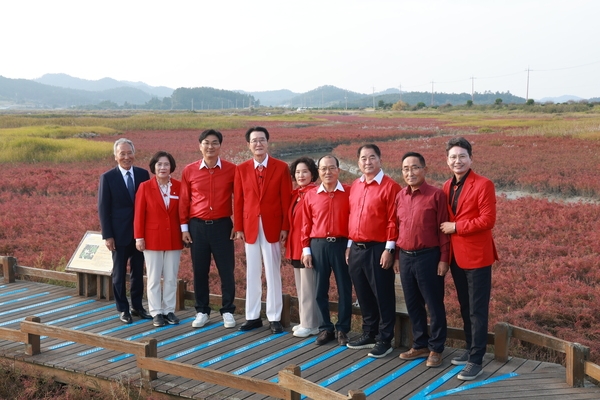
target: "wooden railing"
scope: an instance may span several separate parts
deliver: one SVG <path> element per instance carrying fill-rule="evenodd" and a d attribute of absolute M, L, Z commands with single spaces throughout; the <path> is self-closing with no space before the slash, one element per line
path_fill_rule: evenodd
<path fill-rule="evenodd" d="M 279 382 L 275 383 L 259 379 L 240 376 L 208 368 L 202 368 L 177 362 L 164 360 L 157 358 L 157 340 L 153 338 L 146 338 L 137 342 L 54 326 L 40 323 L 40 317 L 30 316 L 20 323 L 20 330 L 0 328 L 0 340 L 6 340 L 25 343 L 25 354 L 33 356 L 41 353 L 40 339 L 41 335 L 112 350 L 127 354 L 133 354 L 136 358 L 136 362 L 141 371 L 142 382 L 146 387 L 150 387 L 150 382 L 156 379 L 158 372 L 196 380 L 282 399 L 298 400 L 303 395 L 316 399 L 339 400 L 363 400 L 367 398 L 361 390 L 352 391 L 346 396 L 308 381 L 301 378 L 299 366 L 293 365 L 287 367 L 278 373 Z"/>
<path fill-rule="evenodd" d="M 589 361 L 589 348 L 580 344 L 571 342 L 501 322 L 495 325 L 494 333 L 488 333 L 488 344 L 494 345 L 495 359 L 502 362 L 508 361 L 510 340 L 512 338 L 565 354 L 566 380 L 567 384 L 573 387 L 583 387 L 586 376 L 600 382 L 600 366 Z M 0 256 L 3 267 L 4 283 L 14 282 L 16 276 L 31 276 L 71 282 L 78 282 L 74 274 L 18 266 L 14 257 Z M 150 365 L 145 374 L 149 380 L 158 372 L 172 373 L 173 369 L 168 362 L 156 359 L 156 348 L 153 355 L 147 355 L 147 348 L 134 350 L 123 350 L 124 352 L 138 355 L 138 366 L 143 370 Z M 35 339 L 27 335 L 52 335 L 48 333 L 39 333 L 41 324 L 34 327 L 35 321 L 22 322 L 22 330 L 14 330 L 0 327 L 0 339 L 28 343 L 28 346 L 36 346 L 29 341 Z M 395 346 L 411 347 L 410 321 L 405 313 L 397 313 L 395 329 Z M 287 327 L 291 321 L 291 308 L 298 305 L 297 299 L 285 294 L 283 300 L 282 324 Z M 180 281 L 178 285 L 177 310 L 183 309 L 185 300 L 194 300 L 194 293 L 186 290 L 186 282 Z M 318 390 L 311 387 L 310 382 L 304 380 L 296 381 L 299 375 L 291 374 L 295 377 L 285 376 L 286 382 L 292 382 L 290 389 L 301 387 L 305 390 Z M 465 340 L 464 332 L 460 329 L 448 327 L 448 339 Z M 221 295 L 210 295 L 210 304 L 221 304 Z M 77 332 L 82 343 L 88 343 L 86 333 Z M 236 305 L 243 308 L 245 304 L 245 299 L 235 298 Z M 204 374 L 195 370 L 187 371 L 187 366 L 181 365 L 185 373 Z M 336 313 L 338 304 L 330 301 L 330 310 Z M 76 331 L 67 330 L 70 340 L 77 341 L 72 338 Z M 347 398 L 360 398 L 361 392 L 354 392 L 348 396 L 360 396 Z M 353 314 L 360 315 L 360 309 L 353 306 Z M 50 331 L 55 333 L 64 328 L 51 327 Z M 107 345 L 102 347 L 120 350 Z M 216 379 L 219 374 L 208 376 Z M 144 346 L 152 344 L 143 342 Z M 110 338 L 99 336 L 105 340 Z M 126 341 L 129 346 L 133 342 Z M 213 382 L 203 378 L 198 379 Z"/>

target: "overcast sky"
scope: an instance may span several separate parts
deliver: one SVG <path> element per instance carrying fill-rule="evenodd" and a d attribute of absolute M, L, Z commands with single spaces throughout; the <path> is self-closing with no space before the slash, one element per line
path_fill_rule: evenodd
<path fill-rule="evenodd" d="M 230 90 L 260 91 L 282 89 L 305 92 L 325 84 L 363 93 L 401 87 L 403 91 L 432 91 L 441 92 L 456 93 L 476 91 L 510 92 L 524 98 L 527 93 L 527 71 L 529 67 L 529 98 L 539 99 L 547 96 L 575 95 L 583 98 L 600 97 L 600 1 L 592 0 L 414 0 L 379 0 L 225 1 L 209 0 L 139 1 L 135 0 L 73 1 L 60 0 L 44 1 L 12 0 L 0 4 L 0 75 L 10 78 L 36 79 L 46 73 L 64 73 L 80 78 L 94 80 L 106 77 L 174 88 L 206 86 Z"/>

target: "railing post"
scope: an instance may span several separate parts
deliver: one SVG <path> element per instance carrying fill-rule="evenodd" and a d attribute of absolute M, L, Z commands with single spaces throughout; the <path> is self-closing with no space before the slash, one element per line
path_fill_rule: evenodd
<path fill-rule="evenodd" d="M 508 362 L 508 356 L 509 344 L 511 336 L 511 327 L 508 323 L 500 322 L 495 325 L 494 330 L 494 348 L 495 360 L 502 362 Z"/>
<path fill-rule="evenodd" d="M 15 273 L 14 266 L 15 266 L 17 262 L 16 258 L 8 256 L 2 256 L 1 258 L 3 266 L 3 269 L 4 283 L 14 283 L 15 281 Z"/>
<path fill-rule="evenodd" d="M 25 344 L 25 353 L 30 356 L 40 354 L 41 350 L 40 349 L 40 336 L 36 334 L 27 334 L 27 341 Z M 25 321 L 38 323 L 42 322 L 40 318 L 36 316 L 29 316 L 25 318 Z"/>
<path fill-rule="evenodd" d="M 585 378 L 585 362 L 589 356 L 589 348 L 578 343 L 569 343 L 566 348 L 566 383 L 572 387 L 583 387 Z"/>
<path fill-rule="evenodd" d="M 281 317 L 281 323 L 283 327 L 288 327 L 290 326 L 291 316 L 291 296 L 288 294 L 284 294 L 282 295 L 283 307 Z"/>
<path fill-rule="evenodd" d="M 145 344 L 144 351 L 144 357 L 151 358 L 157 358 L 157 340 L 153 338 L 146 338 L 140 342 Z M 141 376 L 143 381 L 148 383 L 152 381 L 157 379 L 157 371 L 149 370 L 145 369 L 141 369 Z"/>
<path fill-rule="evenodd" d="M 185 310 L 185 298 L 187 290 L 187 282 L 181 279 L 180 278 L 177 282 L 176 303 L 176 310 L 178 311 Z"/>
<path fill-rule="evenodd" d="M 301 377 L 301 370 L 299 366 L 295 365 L 292 364 L 284 368 L 284 371 L 288 372 L 296 376 Z M 290 391 L 290 396 L 285 400 L 300 400 L 301 398 L 300 393 L 294 391 Z M 281 383 L 281 376 L 279 380 Z"/>
<path fill-rule="evenodd" d="M 348 393 L 349 399 L 354 400 L 366 400 L 366 396 L 363 391 L 359 390 L 350 390 Z"/>

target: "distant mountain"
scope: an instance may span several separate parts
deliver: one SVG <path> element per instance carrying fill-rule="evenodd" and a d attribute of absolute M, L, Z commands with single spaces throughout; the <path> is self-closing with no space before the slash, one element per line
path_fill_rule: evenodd
<path fill-rule="evenodd" d="M 282 89 L 280 90 L 266 91 L 252 92 L 248 92 L 241 90 L 234 91 L 236 92 L 252 96 L 256 99 L 260 101 L 261 105 L 266 106 L 283 106 L 287 104 L 294 97 L 298 95 L 298 93 L 295 93 L 287 89 Z"/>
<path fill-rule="evenodd" d="M 549 102 L 558 103 L 565 103 L 569 101 L 573 101 L 577 102 L 584 99 L 577 96 L 571 95 L 561 95 L 563 96 L 555 97 L 545 97 L 538 100 L 536 100 L 536 102 L 543 103 Z"/>
<path fill-rule="evenodd" d="M 173 89 L 163 86 L 157 87 L 153 87 L 141 82 L 118 81 L 112 78 L 104 78 L 97 80 L 89 80 L 77 78 L 62 73 L 56 74 L 46 74 L 41 77 L 33 80 L 39 83 L 65 88 L 98 92 L 125 87 L 131 87 L 136 88 L 153 96 L 161 98 L 165 97 L 169 97 L 173 94 Z"/>
<path fill-rule="evenodd" d="M 59 87 L 44 84 L 30 80 L 20 79 L 11 79 L 0 76 L 0 99 L 8 103 L 13 103 L 24 107 L 43 108 L 65 108 L 91 105 L 95 105 L 102 102 L 111 102 L 120 106 L 126 103 L 134 105 L 142 105 L 150 100 L 153 96 L 136 88 L 123 86 L 100 91 L 92 91 Z"/>

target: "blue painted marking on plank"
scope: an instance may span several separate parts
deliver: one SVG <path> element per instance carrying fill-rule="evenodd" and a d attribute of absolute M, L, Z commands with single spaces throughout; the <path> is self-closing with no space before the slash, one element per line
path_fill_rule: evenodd
<path fill-rule="evenodd" d="M 150 320 L 145 320 L 143 319 L 138 321 L 131 324 L 124 325 L 102 331 L 97 333 L 99 335 L 105 335 L 111 333 L 112 333 L 126 329 L 146 323 L 150 323 Z M 79 356 L 84 356 L 103 350 L 103 348 L 99 347 L 95 347 L 95 348 L 78 353 L 76 354 Z"/>
<path fill-rule="evenodd" d="M 5 296 L 6 296 L 14 294 L 21 293 L 28 290 L 27 288 L 23 288 L 25 289 L 20 289 L 7 292 L 3 293 L 0 293 L 0 297 Z M 2 287 L 4 287 L 3 285 Z"/>
<path fill-rule="evenodd" d="M 341 379 L 358 370 L 376 360 L 376 358 L 368 357 L 360 362 L 352 366 L 347 369 L 342 371 L 319 383 L 319 385 L 323 387 L 327 387 L 332 384 Z M 302 395 L 301 399 L 305 399 L 307 397 Z"/>
<path fill-rule="evenodd" d="M 257 361 L 239 369 L 231 373 L 235 375 L 240 375 L 258 367 L 292 352 L 308 345 L 314 343 L 314 338 L 309 338 L 297 344 L 282 350 L 272 355 Z"/>
<path fill-rule="evenodd" d="M 241 353 L 263 344 L 271 341 L 277 339 L 283 335 L 287 334 L 287 332 L 283 332 L 282 334 L 276 335 L 271 335 L 266 338 L 260 340 L 241 347 L 232 351 L 204 362 L 197 365 L 199 367 L 207 367 L 218 362 L 234 356 Z"/>
<path fill-rule="evenodd" d="M 500 381 L 514 377 L 519 375 L 516 373 L 512 372 L 507 374 L 496 377 L 473 383 L 431 395 L 424 397 L 425 400 L 434 399 L 447 396 L 453 394 L 461 392 L 478 387 L 492 383 Z"/>
<path fill-rule="evenodd" d="M 8 305 L 11 304 L 36 298 L 48 295 L 50 293 L 48 292 L 42 292 L 44 293 L 40 293 L 24 297 L 22 297 L 4 302 L 0 303 L 0 306 Z"/>
<path fill-rule="evenodd" d="M 365 395 L 369 396 L 394 380 L 408 372 L 417 366 L 425 361 L 425 359 L 418 359 L 412 361 L 409 363 L 404 365 L 399 369 L 390 374 L 364 390 Z"/>
<path fill-rule="evenodd" d="M 236 332 L 210 341 L 175 354 L 164 359 L 166 360 L 173 360 L 203 349 L 233 338 L 245 333 L 244 331 L 236 331 Z"/>
<path fill-rule="evenodd" d="M 107 317 L 77 326 L 69 329 L 78 330 L 91 326 L 99 324 L 110 321 L 114 319 L 114 316 L 110 316 L 112 317 Z M 55 345 L 49 347 L 49 350 L 54 350 L 76 343 L 72 341 L 68 341 L 66 342 L 62 342 Z"/>
<path fill-rule="evenodd" d="M 349 349 L 345 346 L 339 346 L 326 353 L 299 366 L 301 371 L 304 371 L 326 360 L 343 351 Z M 276 383 L 278 382 L 278 377 L 274 377 L 269 381 Z"/>
<path fill-rule="evenodd" d="M 55 320 L 47 322 L 46 323 L 46 324 L 51 325 L 58 324 L 56 323 L 62 322 L 76 318 L 83 315 L 89 314 L 93 312 L 97 312 L 101 310 L 105 310 L 114 306 L 105 306 L 105 307 L 82 313 L 69 316 Z M 70 307 L 71 308 L 78 306 L 86 305 L 95 302 L 95 300 L 88 300 L 77 304 Z M 45 339 L 48 337 L 46 336 L 41 336 L 40 339 Z M 74 328 L 69 328 L 72 329 L 79 329 L 76 327 L 72 327 Z"/>
<path fill-rule="evenodd" d="M 197 334 L 202 333 L 207 331 L 218 327 L 220 325 L 216 324 L 200 329 L 196 329 L 183 335 L 168 339 L 157 343 L 157 347 L 161 347 L 165 345 Z M 166 326 L 159 328 L 126 338 L 126 340 L 131 340 L 150 335 L 150 334 L 170 328 L 173 328 L 177 325 L 166 325 Z M 110 362 L 114 362 L 122 360 L 133 356 L 133 354 L 126 354 L 107 360 Z M 196 317 L 193 317 L 181 320 L 180 324 L 185 324 L 193 321 Z"/>
<path fill-rule="evenodd" d="M 446 382 L 457 375 L 465 366 L 456 366 L 442 376 L 432 383 L 428 385 L 419 392 L 410 398 L 412 399 L 423 399 L 432 392 Z"/>
<path fill-rule="evenodd" d="M 6 285 L 2 285 L 1 284 L 0 289 L 6 288 Z"/>
<path fill-rule="evenodd" d="M 23 311 L 29 310 L 33 308 L 39 307 L 58 302 L 72 298 L 72 296 L 67 296 L 59 298 L 32 305 L 26 306 L 11 310 L 2 312 L 0 312 L 0 316 L 9 314 L 13 313 L 17 313 Z M 40 315 L 42 314 L 38 314 L 38 316 Z"/>
<path fill-rule="evenodd" d="M 88 304 L 90 302 L 94 302 L 94 300 L 88 300 L 90 301 L 78 303 L 62 307 L 44 312 L 40 313 L 36 313 L 36 316 L 40 317 L 67 310 L 84 305 Z M 22 317 L 20 318 L 0 323 L 0 326 L 3 326 L 23 321 L 26 318 Z"/>

